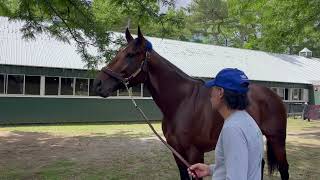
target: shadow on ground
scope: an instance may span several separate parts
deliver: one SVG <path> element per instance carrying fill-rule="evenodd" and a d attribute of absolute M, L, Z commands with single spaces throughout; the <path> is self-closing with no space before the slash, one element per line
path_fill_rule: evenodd
<path fill-rule="evenodd" d="M 170 152 L 162 145 L 160 141 L 152 137 L 146 137 L 142 134 L 128 135 L 128 131 L 124 131 L 111 135 L 106 135 L 102 133 L 98 133 L 87 136 L 81 136 L 63 137 L 45 133 L 25 132 L 13 131 L 11 132 L 1 132 L 0 139 L 0 179 L 106 179 L 160 179 L 179 179 L 179 175 L 172 156 Z M 290 167 L 291 180 L 306 179 L 318 179 L 320 176 L 319 170 L 320 164 L 320 142 L 314 143 L 314 141 L 319 141 L 320 131 L 304 131 L 302 132 L 289 134 L 290 137 L 287 143 L 287 150 Z M 213 162 L 213 152 L 206 153 L 206 163 Z M 266 180 L 280 179 L 278 173 L 271 177 L 265 176 Z M 313 143 L 308 143 L 308 140 L 313 140 Z M 306 141 L 301 142 L 302 138 Z"/>

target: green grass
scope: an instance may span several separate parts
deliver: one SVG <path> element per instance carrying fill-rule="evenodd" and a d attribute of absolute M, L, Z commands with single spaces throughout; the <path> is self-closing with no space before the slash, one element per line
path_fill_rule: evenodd
<path fill-rule="evenodd" d="M 318 119 L 318 121 L 312 120 L 311 122 L 307 122 L 306 120 L 297 119 L 289 118 L 288 121 L 288 125 L 287 125 L 289 133 L 291 131 L 310 130 L 308 129 L 320 128 L 320 124 Z"/>
<path fill-rule="evenodd" d="M 10 126 L 0 127 L 0 131 L 6 131 L 27 132 L 48 133 L 54 135 L 69 136 L 92 135 L 101 135 L 101 136 L 121 134 L 125 135 L 140 136 L 148 136 L 152 135 L 152 131 L 147 124 L 139 123 L 117 123 L 119 124 L 111 123 L 105 123 L 103 124 L 77 124 L 55 125 L 37 125 L 15 126 Z M 161 122 L 154 122 L 153 125 L 156 130 L 160 133 L 162 132 L 161 127 Z"/>
<path fill-rule="evenodd" d="M 174 180 L 179 178 L 178 170 L 171 153 L 157 140 L 144 138 L 154 136 L 148 125 L 132 123 L 122 124 L 107 123 L 105 124 L 82 124 L 48 125 L 10 126 L 0 127 L 0 134 L 5 132 L 10 135 L 0 137 L 0 179 L 31 179 L 60 180 L 75 179 L 79 180 L 114 179 L 143 179 L 141 180 L 154 179 L 163 180 L 170 179 Z M 320 147 L 320 121 L 315 121 L 309 122 L 298 119 L 288 119 L 287 151 L 290 168 L 291 180 L 298 180 L 303 179 L 314 180 L 319 179 L 320 155 L 319 157 Z M 206 154 L 206 162 L 210 164 L 213 160 L 213 151 Z M 267 176 L 265 171 L 265 180 L 272 180 L 280 179 L 278 173 L 271 177 Z M 157 121 L 154 125 L 158 132 L 161 132 L 161 124 Z"/>
<path fill-rule="evenodd" d="M 147 136 L 153 135 L 152 131 L 147 124 L 141 123 L 104 123 L 102 124 L 70 124 L 62 125 L 35 125 L 13 126 L 8 126 L 0 127 L 0 131 L 14 131 L 29 132 L 48 133 L 54 135 L 68 136 L 91 135 L 115 135 L 120 133 L 124 135 L 128 135 Z M 311 128 L 320 128 L 319 121 L 315 121 L 307 122 L 300 119 L 296 119 L 290 118 L 292 119 L 288 119 L 288 132 L 293 131 L 307 130 Z M 156 130 L 160 133 L 162 132 L 161 127 L 161 123 L 159 122 L 152 123 Z"/>

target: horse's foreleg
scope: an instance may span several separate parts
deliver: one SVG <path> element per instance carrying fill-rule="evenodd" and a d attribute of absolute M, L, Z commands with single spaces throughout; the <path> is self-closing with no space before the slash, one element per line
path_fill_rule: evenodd
<path fill-rule="evenodd" d="M 203 153 L 199 151 L 195 148 L 189 148 L 185 150 L 182 150 L 178 153 L 183 152 L 183 154 L 181 154 L 185 159 L 191 165 L 198 163 L 203 163 L 204 161 L 204 153 Z M 190 177 L 187 170 L 187 166 L 182 163 L 176 156 L 174 156 L 176 163 L 179 169 L 180 175 L 180 179 L 183 180 L 190 180 Z M 202 178 L 199 178 L 199 180 L 202 180 Z"/>
<path fill-rule="evenodd" d="M 179 158 L 178 158 L 174 155 L 175 160 L 179 170 L 180 175 L 180 179 L 183 180 L 190 180 L 189 173 L 188 175 L 187 167 L 181 162 Z"/>
<path fill-rule="evenodd" d="M 198 163 L 204 163 L 204 153 L 199 151 L 195 146 L 194 146 L 190 147 L 190 148 L 186 150 L 187 161 L 192 165 Z M 199 180 L 202 180 L 202 178 L 199 178 Z"/>

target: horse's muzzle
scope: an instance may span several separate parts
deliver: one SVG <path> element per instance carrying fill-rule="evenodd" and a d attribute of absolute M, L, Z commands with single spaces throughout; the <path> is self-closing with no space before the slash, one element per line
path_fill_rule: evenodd
<path fill-rule="evenodd" d="M 94 92 L 98 95 L 102 97 L 107 97 L 109 96 L 120 87 L 122 83 L 112 78 L 110 78 L 110 79 L 102 81 L 103 80 L 96 79 L 94 80 L 93 87 Z"/>
<path fill-rule="evenodd" d="M 95 79 L 93 83 L 93 89 L 97 96 L 98 95 L 104 97 L 108 97 L 109 95 L 110 94 L 106 93 L 105 92 L 103 89 L 102 83 L 103 84 L 101 80 Z"/>

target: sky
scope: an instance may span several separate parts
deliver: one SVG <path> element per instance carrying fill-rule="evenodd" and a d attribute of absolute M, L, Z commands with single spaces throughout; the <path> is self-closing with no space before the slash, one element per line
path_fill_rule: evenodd
<path fill-rule="evenodd" d="M 184 7 L 188 6 L 191 2 L 193 0 L 176 0 L 176 6 L 179 7 Z"/>
<path fill-rule="evenodd" d="M 175 4 L 178 9 L 182 7 L 186 7 L 190 4 L 192 0 L 176 0 L 175 3 L 177 4 Z M 165 13 L 167 11 L 168 7 L 162 6 L 160 8 L 160 12 L 158 13 L 162 14 L 160 13 Z"/>

